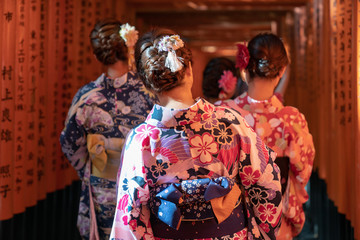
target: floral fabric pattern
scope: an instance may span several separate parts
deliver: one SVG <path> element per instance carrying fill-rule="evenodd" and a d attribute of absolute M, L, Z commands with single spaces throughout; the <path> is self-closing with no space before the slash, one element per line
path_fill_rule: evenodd
<path fill-rule="evenodd" d="M 96 157 L 100 158 L 104 163 L 118 162 L 114 166 L 119 164 L 122 146 L 129 131 L 135 126 L 143 122 L 150 111 L 156 98 L 147 92 L 142 83 L 134 72 L 129 72 L 124 75 L 115 79 L 108 78 L 103 74 L 96 80 L 84 86 L 78 91 L 73 100 L 65 123 L 65 127 L 60 136 L 60 141 L 63 152 L 77 172 L 82 181 L 82 185 L 78 218 L 78 228 L 83 239 L 89 239 L 91 218 L 96 217 L 100 239 L 108 239 L 110 234 L 114 214 L 116 205 L 116 177 L 117 167 L 114 171 L 116 176 L 110 178 L 106 178 L 93 176 L 90 172 L 91 161 Z M 89 146 L 89 136 L 95 136 L 99 136 L 100 141 L 93 146 Z M 90 196 L 94 204 L 95 216 L 90 216 Z M 96 156 L 89 151 L 89 147 L 93 147 Z M 91 196 L 89 192 L 89 186 L 91 186 Z"/>
<path fill-rule="evenodd" d="M 129 133 L 122 157 L 122 166 L 117 183 L 118 187 L 116 212 L 110 238 L 114 240 L 125 239 L 166 239 L 156 235 L 155 228 L 157 224 L 156 220 L 151 220 L 153 215 L 150 205 L 155 203 L 151 201 L 152 192 L 159 192 L 162 186 L 170 184 L 178 184 L 186 180 L 194 180 L 204 178 L 214 179 L 224 177 L 232 179 L 242 190 L 244 213 L 246 225 L 230 234 L 223 232 L 216 236 L 210 236 L 204 239 L 275 239 L 275 235 L 279 226 L 282 206 L 281 199 L 281 191 L 279 170 L 273 161 L 277 155 L 268 148 L 248 125 L 238 112 L 222 107 L 217 107 L 202 99 L 198 99 L 196 103 L 187 109 L 175 110 L 155 105 L 145 122 L 135 128 Z M 207 222 L 196 221 L 188 224 L 198 227 L 206 227 Z M 171 226 L 165 227 L 162 231 L 168 231 Z M 190 189 L 196 193 L 200 189 L 200 184 L 198 189 Z M 196 194 L 188 196 L 192 199 Z M 201 203 L 197 208 L 203 207 Z"/>
<path fill-rule="evenodd" d="M 315 151 L 312 137 L 309 131 L 304 115 L 299 112 L 299 110 L 293 107 L 285 106 L 280 102 L 279 97 L 274 95 L 269 100 L 263 101 L 257 101 L 250 98 L 246 92 L 233 100 L 220 101 L 215 104 L 230 107 L 240 112 L 250 125 L 262 139 L 266 145 L 276 152 L 278 157 L 287 156 L 290 160 L 290 169 L 287 189 L 283 197 L 283 216 L 281 229 L 285 226 L 289 225 L 287 228 L 291 229 L 290 238 L 300 233 L 305 221 L 305 217 L 302 205 L 309 199 L 305 187 L 311 175 Z M 260 199 L 261 194 L 252 190 L 250 194 Z M 260 212 L 269 211 L 268 205 L 265 209 L 259 209 Z M 260 215 L 260 218 L 265 218 L 265 215 Z"/>

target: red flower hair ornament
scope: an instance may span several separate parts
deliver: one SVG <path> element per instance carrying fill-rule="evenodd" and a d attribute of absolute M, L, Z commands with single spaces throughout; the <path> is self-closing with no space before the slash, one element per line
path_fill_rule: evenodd
<path fill-rule="evenodd" d="M 218 85 L 221 90 L 220 91 L 219 95 L 219 99 L 225 99 L 227 95 L 227 94 L 231 93 L 235 90 L 237 82 L 237 79 L 230 70 L 224 70 L 222 75 L 221 76 L 220 80 L 218 80 Z"/>
<path fill-rule="evenodd" d="M 237 44 L 238 49 L 236 57 L 236 67 L 241 71 L 245 69 L 246 69 L 247 65 L 248 65 L 250 56 L 249 53 L 247 46 L 244 44 Z"/>

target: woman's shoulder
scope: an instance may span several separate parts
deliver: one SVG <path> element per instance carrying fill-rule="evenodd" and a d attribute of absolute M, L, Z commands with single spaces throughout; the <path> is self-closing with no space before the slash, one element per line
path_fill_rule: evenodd
<path fill-rule="evenodd" d="M 232 112 L 234 111 L 231 106 L 232 104 L 232 102 L 228 101 L 229 99 L 227 100 L 221 100 L 214 102 L 216 103 L 211 103 L 205 100 L 204 101 L 204 106 L 208 108 L 211 107 L 216 114 L 217 111 Z"/>
<path fill-rule="evenodd" d="M 128 85 L 133 86 L 141 86 L 139 87 L 143 86 L 143 83 L 139 77 L 138 73 L 133 71 L 130 71 L 126 73 L 126 80 Z"/>
<path fill-rule="evenodd" d="M 230 99 L 226 99 L 228 100 L 219 101 L 215 103 L 215 106 L 219 108 L 224 108 L 231 112 L 235 114 L 240 114 L 243 118 L 244 116 L 249 114 L 249 111 L 248 111 L 244 108 L 243 107 L 238 105 L 235 100 Z"/>
<path fill-rule="evenodd" d="M 130 149 L 135 150 L 139 150 L 141 151 L 148 148 L 150 143 L 150 137 L 148 134 L 149 132 L 153 134 L 158 135 L 159 133 L 156 128 L 150 125 L 145 122 L 142 122 L 130 130 L 128 134 L 126 139 L 125 150 L 129 150 Z"/>
<path fill-rule="evenodd" d="M 140 103 L 141 102 L 147 105 L 148 110 L 150 110 L 152 106 L 156 103 L 158 103 L 158 99 L 155 94 L 148 90 L 145 86 L 143 82 L 139 77 L 139 76 L 136 72 L 132 71 L 131 71 L 127 73 L 127 90 L 132 97 L 129 99 L 127 99 L 134 103 L 134 98 L 136 98 L 136 102 Z"/>
<path fill-rule="evenodd" d="M 215 112 L 215 116 L 218 120 L 220 122 L 225 123 L 225 125 L 229 125 L 229 124 L 236 128 L 241 128 L 239 129 L 245 128 L 247 132 L 249 128 L 251 128 L 248 124 L 246 118 L 249 114 L 249 112 L 243 109 L 236 107 L 231 107 L 227 105 L 215 105 L 214 112 Z M 241 132 L 243 131 L 242 129 Z"/>
<path fill-rule="evenodd" d="M 300 117 L 303 117 L 303 115 L 298 108 L 291 106 L 285 106 L 277 113 L 282 117 L 288 118 L 292 119 Z"/>
<path fill-rule="evenodd" d="M 85 94 L 90 91 L 96 88 L 99 88 L 98 79 L 97 80 L 90 82 L 84 85 L 80 88 L 79 87 L 78 93 L 82 94 L 81 95 Z"/>
<path fill-rule="evenodd" d="M 277 114 L 283 121 L 287 130 L 291 132 L 298 133 L 299 133 L 300 129 L 306 129 L 308 128 L 308 124 L 304 115 L 304 114 L 299 111 L 300 110 L 295 107 L 291 106 L 286 106 Z"/>
<path fill-rule="evenodd" d="M 100 85 L 99 82 L 103 77 L 103 75 L 102 75 L 96 80 L 91 82 L 84 85 L 80 88 L 79 89 L 76 93 L 72 101 L 73 104 L 77 102 L 82 98 L 85 96 L 89 95 L 94 89 L 98 89 Z"/>
<path fill-rule="evenodd" d="M 139 80 L 140 82 L 140 79 L 138 73 L 135 71 L 131 71 L 127 72 L 127 76 L 128 80 L 129 78 Z"/>
<path fill-rule="evenodd" d="M 225 99 L 227 100 L 219 100 L 214 103 L 215 106 L 230 107 L 236 105 L 234 101 L 235 100 L 229 99 Z"/>

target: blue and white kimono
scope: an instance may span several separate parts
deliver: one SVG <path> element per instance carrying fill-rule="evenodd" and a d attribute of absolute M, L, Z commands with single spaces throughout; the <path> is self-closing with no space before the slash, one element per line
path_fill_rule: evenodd
<path fill-rule="evenodd" d="M 82 189 L 80 201 L 78 220 L 78 226 L 81 236 L 85 239 L 89 239 L 89 235 L 98 236 L 102 239 L 108 239 L 110 232 L 115 210 L 116 198 L 116 177 L 119 166 L 122 147 L 128 132 L 137 125 L 143 122 L 153 106 L 156 97 L 148 92 L 135 73 L 129 72 L 118 78 L 111 79 L 102 74 L 97 80 L 90 83 L 81 88 L 74 97 L 65 123 L 65 127 L 61 134 L 60 139 L 62 150 L 72 165 L 77 171 L 82 183 Z"/>

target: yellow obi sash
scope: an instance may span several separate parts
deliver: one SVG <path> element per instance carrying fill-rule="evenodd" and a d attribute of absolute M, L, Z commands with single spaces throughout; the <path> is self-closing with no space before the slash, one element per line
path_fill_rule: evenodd
<path fill-rule="evenodd" d="M 116 180 L 118 169 L 120 164 L 120 160 L 122 148 L 125 140 L 118 138 L 106 138 L 105 136 L 98 134 L 89 134 L 87 137 L 87 147 L 92 165 L 92 175 L 99 177 L 108 179 L 112 180 Z"/>

